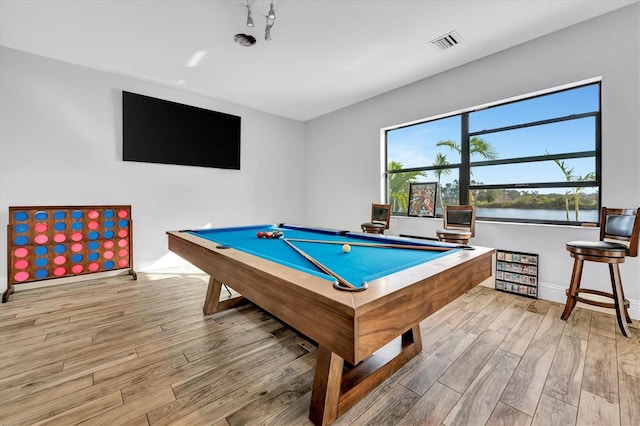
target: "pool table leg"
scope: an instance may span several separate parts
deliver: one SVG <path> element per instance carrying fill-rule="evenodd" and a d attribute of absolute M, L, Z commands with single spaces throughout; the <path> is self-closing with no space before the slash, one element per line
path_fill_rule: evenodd
<path fill-rule="evenodd" d="M 344 363 L 344 359 L 322 346 L 318 347 L 316 366 L 312 391 L 312 395 L 310 407 L 309 418 L 315 425 L 326 425 L 330 424 L 337 418 Z"/>
<path fill-rule="evenodd" d="M 244 302 L 246 300 L 241 296 L 235 297 L 221 301 L 219 300 L 223 283 L 211 276 L 210 278 L 203 308 L 204 315 L 208 315 L 234 307 Z"/>
<path fill-rule="evenodd" d="M 309 414 L 309 419 L 316 425 L 329 425 L 377 386 L 393 374 L 415 356 L 422 351 L 422 343 L 419 323 L 413 327 L 347 372 L 344 371 L 344 359 L 323 346 L 318 347 L 317 358 Z"/>

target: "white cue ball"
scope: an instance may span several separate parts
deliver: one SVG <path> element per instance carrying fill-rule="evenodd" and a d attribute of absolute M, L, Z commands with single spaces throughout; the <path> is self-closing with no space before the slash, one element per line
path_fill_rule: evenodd
<path fill-rule="evenodd" d="M 342 247 L 342 251 L 345 253 L 349 253 L 351 250 L 351 246 L 348 244 L 344 244 Z"/>

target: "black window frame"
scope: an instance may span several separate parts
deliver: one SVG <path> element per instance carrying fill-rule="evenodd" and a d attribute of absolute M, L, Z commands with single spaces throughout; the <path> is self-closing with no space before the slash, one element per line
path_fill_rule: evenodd
<path fill-rule="evenodd" d="M 461 205 L 470 203 L 470 192 L 475 190 L 496 189 L 530 190 L 551 188 L 588 187 L 597 188 L 598 212 L 602 206 L 602 149 L 601 126 L 602 102 L 602 82 L 598 80 L 521 98 L 515 100 L 495 103 L 485 108 L 474 108 L 463 111 L 390 128 L 384 130 L 385 176 L 384 185 L 386 200 L 390 203 L 389 179 L 392 174 L 411 172 L 425 172 L 446 169 L 458 169 L 459 173 L 458 183 L 459 187 L 458 201 Z M 470 161 L 470 138 L 487 134 L 520 129 L 536 126 L 553 124 L 571 120 L 577 120 L 591 117 L 595 120 L 595 150 L 567 152 L 556 154 L 541 155 L 492 160 Z M 388 133 L 395 130 L 448 118 L 461 116 L 460 162 L 439 166 L 434 165 L 394 170 L 389 170 L 388 145 Z M 574 114 L 471 132 L 469 130 L 469 116 L 476 112 L 491 108 L 501 107 L 509 104 L 526 101 L 563 92 L 594 85 L 598 86 L 598 110 L 579 114 Z M 472 184 L 471 171 L 473 167 L 536 162 L 554 160 L 560 160 L 595 157 L 595 179 L 587 181 L 566 181 L 492 184 Z M 562 225 L 575 225 L 592 224 L 599 225 L 600 217 L 598 213 L 596 221 L 536 219 L 493 217 L 478 215 L 476 219 L 488 221 Z M 397 216 L 399 212 L 391 212 Z M 442 217 L 440 213 L 435 217 Z"/>

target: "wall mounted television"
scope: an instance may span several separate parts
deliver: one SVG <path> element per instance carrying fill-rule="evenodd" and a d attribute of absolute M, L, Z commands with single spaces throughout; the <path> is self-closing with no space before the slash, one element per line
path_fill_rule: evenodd
<path fill-rule="evenodd" d="M 241 117 L 124 91 L 122 95 L 123 109 L 123 161 L 127 161 L 185 165 L 240 170 Z"/>

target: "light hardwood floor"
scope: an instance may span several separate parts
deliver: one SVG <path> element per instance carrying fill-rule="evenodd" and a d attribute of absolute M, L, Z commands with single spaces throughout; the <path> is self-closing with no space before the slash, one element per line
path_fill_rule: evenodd
<path fill-rule="evenodd" d="M 208 276 L 190 271 L 167 271 L 155 273 L 140 273 L 136 282 L 126 275 L 40 289 L 18 291 L 0 309 L 0 425 L 58 424 L 109 425 L 306 425 L 316 351 L 313 344 L 251 304 L 206 317 L 201 312 Z M 422 323 L 424 351 L 337 420 L 336 425 L 529 425 L 640 425 L 640 326 L 634 321 L 631 339 L 620 335 L 612 315 L 577 308 L 567 322 L 559 320 L 562 305 L 498 292 L 477 286 Z"/>

